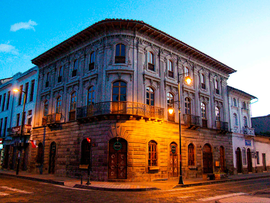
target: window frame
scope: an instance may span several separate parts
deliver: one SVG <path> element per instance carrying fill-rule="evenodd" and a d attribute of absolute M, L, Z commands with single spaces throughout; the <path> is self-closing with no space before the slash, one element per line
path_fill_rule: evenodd
<path fill-rule="evenodd" d="M 96 61 L 95 51 L 93 51 L 90 53 L 89 60 L 89 71 L 93 70 L 95 66 L 95 59 Z"/>
<path fill-rule="evenodd" d="M 114 56 L 115 62 L 114 60 L 115 64 L 125 64 L 126 62 L 126 45 L 122 43 L 117 43 L 115 46 L 115 58 Z M 124 48 L 124 52 L 123 50 Z"/>
<path fill-rule="evenodd" d="M 127 84 L 126 82 L 121 80 L 116 80 L 118 81 L 113 82 L 112 87 L 112 101 L 115 102 L 123 102 L 127 101 Z M 122 94 L 121 91 L 122 90 L 125 89 L 125 94 Z M 114 98 L 115 94 L 118 99 L 115 100 Z M 117 89 L 117 93 L 114 92 L 115 89 Z M 124 84 L 126 85 L 121 85 Z"/>
<path fill-rule="evenodd" d="M 154 167 L 158 166 L 158 157 L 157 146 L 157 142 L 153 140 L 150 140 L 148 143 L 148 167 Z"/>
<path fill-rule="evenodd" d="M 74 91 L 70 94 L 70 111 L 76 111 L 77 103 L 77 93 L 78 92 Z"/>
<path fill-rule="evenodd" d="M 146 104 L 150 106 L 155 106 L 155 91 L 152 87 L 148 86 L 147 88 L 146 86 Z"/>
<path fill-rule="evenodd" d="M 201 117 L 202 119 L 207 120 L 207 113 L 206 104 L 203 102 L 201 102 Z"/>
<path fill-rule="evenodd" d="M 191 99 L 188 97 L 186 97 L 185 100 L 185 114 L 190 115 L 191 115 Z"/>
<path fill-rule="evenodd" d="M 61 95 L 57 97 L 56 102 L 56 111 L 54 112 L 58 113 L 62 113 L 62 96 Z"/>
<path fill-rule="evenodd" d="M 167 67 L 168 75 L 169 77 L 174 78 L 174 69 L 172 60 L 168 59 L 167 63 Z"/>
<path fill-rule="evenodd" d="M 87 106 L 94 105 L 95 103 L 95 86 L 90 86 L 87 90 Z M 91 95 L 90 97 L 89 99 L 89 95 Z"/>
<path fill-rule="evenodd" d="M 215 115 L 216 121 L 221 121 L 220 118 L 221 120 L 221 116 L 220 113 L 221 115 L 221 111 L 220 107 L 216 106 L 215 107 Z"/>
<path fill-rule="evenodd" d="M 195 166 L 195 147 L 193 143 L 190 143 L 188 146 L 188 166 Z"/>
<path fill-rule="evenodd" d="M 204 73 L 200 73 L 200 77 L 201 87 L 202 89 L 206 89 L 206 88 L 205 74 Z"/>
<path fill-rule="evenodd" d="M 47 100 L 45 100 L 43 104 L 43 115 L 45 118 L 48 114 L 49 112 L 49 101 Z"/>
<path fill-rule="evenodd" d="M 155 57 L 153 52 L 151 51 L 147 51 L 147 62 L 148 66 L 147 64 L 148 70 L 155 71 L 155 62 L 154 61 Z"/>

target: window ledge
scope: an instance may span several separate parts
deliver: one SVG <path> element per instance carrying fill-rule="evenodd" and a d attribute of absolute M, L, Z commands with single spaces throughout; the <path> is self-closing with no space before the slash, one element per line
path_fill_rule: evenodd
<path fill-rule="evenodd" d="M 148 168 L 150 171 L 159 170 L 159 167 L 157 166 L 149 166 Z"/>

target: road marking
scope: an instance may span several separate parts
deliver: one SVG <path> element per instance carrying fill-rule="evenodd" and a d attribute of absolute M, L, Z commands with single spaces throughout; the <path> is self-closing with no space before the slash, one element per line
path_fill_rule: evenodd
<path fill-rule="evenodd" d="M 6 196 L 10 194 L 6 193 L 0 192 L 0 196 Z"/>
<path fill-rule="evenodd" d="M 223 199 L 224 198 L 236 196 L 244 195 L 247 193 L 232 193 L 230 194 L 222 195 L 206 198 L 198 199 L 198 201 L 210 201 L 219 199 Z"/>
<path fill-rule="evenodd" d="M 34 192 L 30 192 L 23 190 L 18 189 L 5 186 L 1 186 L 1 188 L 13 191 L 26 194 L 31 194 Z"/>

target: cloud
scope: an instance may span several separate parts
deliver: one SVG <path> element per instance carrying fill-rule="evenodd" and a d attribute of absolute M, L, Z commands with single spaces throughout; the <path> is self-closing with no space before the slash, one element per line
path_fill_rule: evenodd
<path fill-rule="evenodd" d="M 9 53 L 16 55 L 20 54 L 19 53 L 17 49 L 13 46 L 8 44 L 0 44 L 0 52 Z"/>
<path fill-rule="evenodd" d="M 29 20 L 28 22 L 22 22 L 16 23 L 13 25 L 11 25 L 10 31 L 15 32 L 21 29 L 31 29 L 35 31 L 34 25 L 35 26 L 38 24 L 34 21 Z"/>

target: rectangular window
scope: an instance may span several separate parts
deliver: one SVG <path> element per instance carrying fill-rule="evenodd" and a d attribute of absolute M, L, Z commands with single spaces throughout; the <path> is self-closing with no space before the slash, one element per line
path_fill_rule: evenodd
<path fill-rule="evenodd" d="M 258 164 L 260 164 L 259 159 L 259 153 L 260 152 L 256 151 L 257 163 Z"/>
<path fill-rule="evenodd" d="M 3 97 L 2 110 L 3 112 L 5 109 L 5 103 L 6 97 L 6 93 L 4 93 Z"/>
<path fill-rule="evenodd" d="M 22 97 L 23 85 L 21 85 L 20 88 L 20 93 L 18 103 L 18 105 L 21 105 L 22 101 Z"/>
<path fill-rule="evenodd" d="M 25 85 L 25 95 L 26 99 L 25 97 L 25 102 L 27 102 L 28 94 L 28 89 L 29 85 L 28 81 Z"/>
<path fill-rule="evenodd" d="M 7 101 L 6 110 L 10 109 L 9 108 L 10 96 L 10 91 L 8 91 Z"/>
<path fill-rule="evenodd" d="M 20 126 L 20 113 L 17 114 L 16 126 Z"/>
<path fill-rule="evenodd" d="M 30 102 L 33 101 L 34 93 L 35 80 L 32 80 L 31 83 L 30 96 Z"/>
<path fill-rule="evenodd" d="M 0 138 L 2 135 L 2 130 L 3 122 L 3 118 L 1 118 L 0 121 Z"/>
<path fill-rule="evenodd" d="M 27 120 L 27 124 L 30 125 L 31 125 L 32 119 L 32 110 L 29 110 L 28 113 Z"/>
<path fill-rule="evenodd" d="M 157 143 L 153 141 L 150 141 L 148 145 L 149 149 L 148 148 L 149 153 L 148 162 L 148 166 L 157 166 Z"/>
<path fill-rule="evenodd" d="M 4 128 L 3 136 L 5 137 L 6 136 L 7 122 L 7 117 L 5 117 Z"/>

